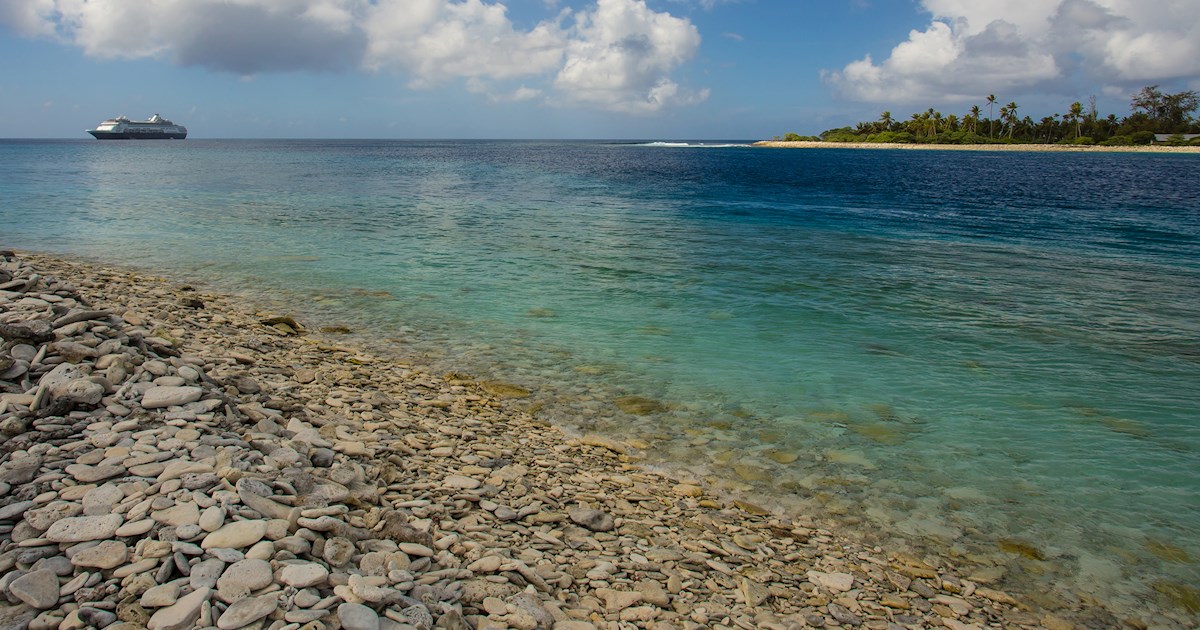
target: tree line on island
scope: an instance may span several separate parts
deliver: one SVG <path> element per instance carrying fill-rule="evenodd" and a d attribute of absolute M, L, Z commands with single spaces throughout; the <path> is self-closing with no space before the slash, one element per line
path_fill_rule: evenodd
<path fill-rule="evenodd" d="M 986 98 L 986 113 L 980 105 L 974 105 L 964 115 L 944 114 L 932 108 L 912 114 L 908 119 L 895 119 L 890 111 L 883 111 L 878 120 L 824 131 L 818 136 L 801 136 L 792 132 L 772 139 L 778 141 L 804 141 L 943 144 L 1058 144 L 1119 146 L 1146 145 L 1155 142 L 1156 134 L 1170 134 L 1171 138 L 1161 144 L 1200 146 L 1200 137 L 1185 140 L 1185 134 L 1200 134 L 1200 119 L 1191 116 L 1200 106 L 1196 90 L 1167 95 L 1156 85 L 1145 87 L 1131 97 L 1131 115 L 1121 119 L 1112 113 L 1102 118 L 1097 109 L 1095 96 L 1090 97 L 1087 106 L 1078 101 L 1071 103 L 1065 114 L 1056 113 L 1036 121 L 1029 116 L 1020 117 L 1018 103 L 998 104 L 995 94 Z"/>

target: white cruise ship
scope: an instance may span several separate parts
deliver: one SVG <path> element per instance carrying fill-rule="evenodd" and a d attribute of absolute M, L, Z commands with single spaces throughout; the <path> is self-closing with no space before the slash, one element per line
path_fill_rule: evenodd
<path fill-rule="evenodd" d="M 94 129 L 86 131 L 98 139 L 185 139 L 187 134 L 187 128 L 155 114 L 146 121 L 132 121 L 125 116 L 121 116 L 103 121 Z"/>

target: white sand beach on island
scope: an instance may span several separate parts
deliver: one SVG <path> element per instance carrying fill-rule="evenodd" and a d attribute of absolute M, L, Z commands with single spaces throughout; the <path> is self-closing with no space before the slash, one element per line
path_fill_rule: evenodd
<path fill-rule="evenodd" d="M 937 150 L 970 151 L 1032 152 L 1124 153 L 1179 153 L 1200 155 L 1200 147 L 1152 145 L 1140 146 L 1098 146 L 1043 144 L 993 144 L 971 145 L 936 144 L 866 143 L 807 141 L 758 141 L 751 145 L 757 147 L 800 149 L 862 149 L 895 150 Z"/>

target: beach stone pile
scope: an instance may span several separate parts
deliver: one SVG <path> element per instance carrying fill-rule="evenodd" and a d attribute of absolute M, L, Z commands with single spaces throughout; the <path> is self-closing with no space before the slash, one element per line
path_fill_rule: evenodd
<path fill-rule="evenodd" d="M 354 346 L 311 335 L 293 318 L 253 312 L 230 298 L 115 269 L 0 251 L 0 628 L 150 630 L 218 629 L 323 630 L 678 628 L 1073 628 L 1080 618 L 1119 625 L 1107 612 L 1089 607 L 1053 614 L 1031 609 L 978 576 L 961 575 L 946 559 L 890 556 L 839 537 L 806 518 L 781 518 L 750 502 L 711 495 L 700 481 L 675 479 L 637 466 L 626 443 L 594 434 L 574 438 L 521 412 L 465 374 L 434 375 Z"/>

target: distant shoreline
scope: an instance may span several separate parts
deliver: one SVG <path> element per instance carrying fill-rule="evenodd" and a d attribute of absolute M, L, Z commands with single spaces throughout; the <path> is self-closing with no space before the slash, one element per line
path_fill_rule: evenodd
<path fill-rule="evenodd" d="M 1042 144 L 974 144 L 968 145 L 936 144 L 874 143 L 857 143 L 810 141 L 758 141 L 750 145 L 756 147 L 818 149 L 884 149 L 919 150 L 993 151 L 1054 152 L 1125 153 L 1187 153 L 1200 154 L 1200 147 L 1186 146 L 1141 145 L 1137 146 L 1101 146 Z"/>

